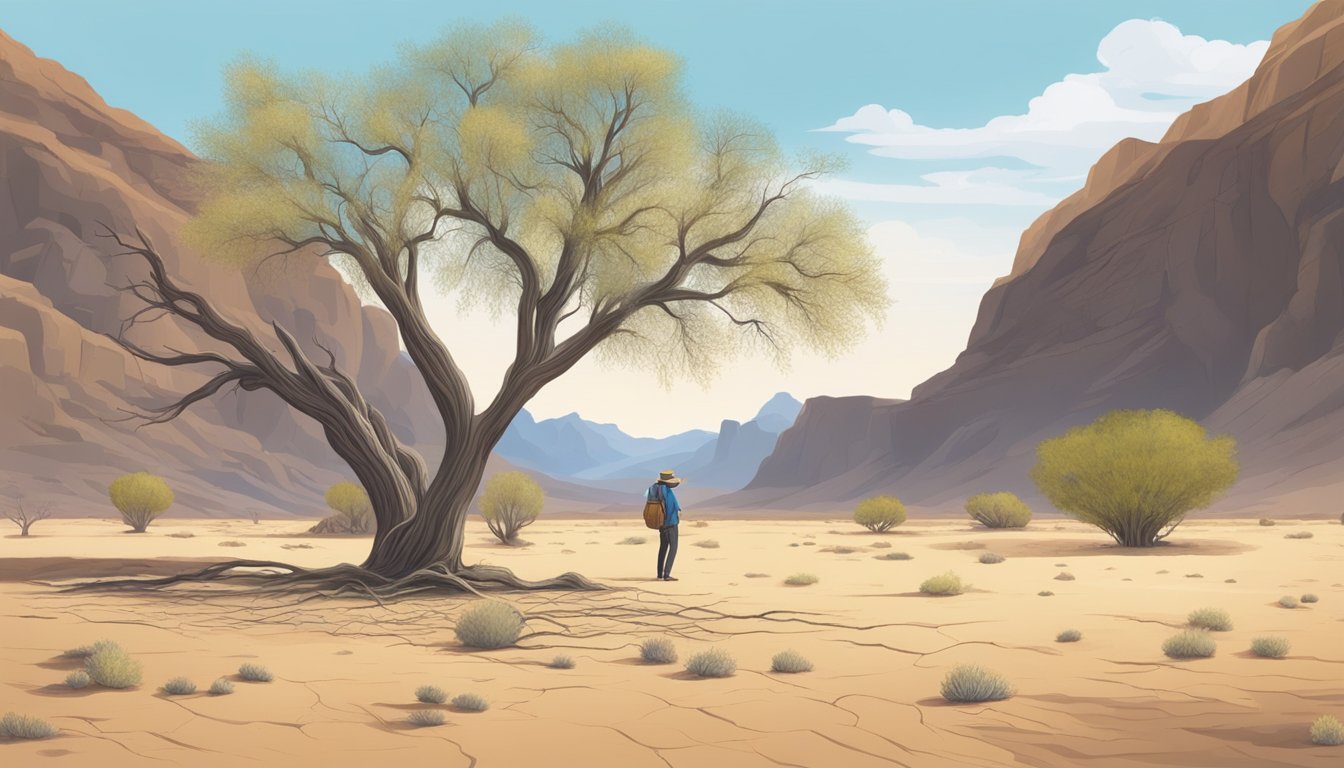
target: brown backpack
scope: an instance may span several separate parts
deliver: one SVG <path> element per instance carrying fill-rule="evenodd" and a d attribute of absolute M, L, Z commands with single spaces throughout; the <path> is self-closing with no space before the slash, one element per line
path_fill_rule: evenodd
<path fill-rule="evenodd" d="M 660 486 L 655 485 L 659 490 L 654 498 L 646 500 L 643 514 L 646 527 L 653 529 L 658 529 L 662 528 L 665 520 L 665 505 L 664 494 Z"/>

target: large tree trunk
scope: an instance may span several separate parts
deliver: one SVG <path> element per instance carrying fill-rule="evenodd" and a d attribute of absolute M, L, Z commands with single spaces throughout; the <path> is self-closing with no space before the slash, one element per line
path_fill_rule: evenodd
<path fill-rule="evenodd" d="M 470 440 L 464 450 L 448 452 L 415 513 L 376 539 L 363 567 L 389 578 L 399 578 L 432 566 L 441 566 L 451 573 L 462 570 L 462 553 L 465 524 L 472 501 L 483 477 L 490 448 L 482 449 L 478 441 Z"/>

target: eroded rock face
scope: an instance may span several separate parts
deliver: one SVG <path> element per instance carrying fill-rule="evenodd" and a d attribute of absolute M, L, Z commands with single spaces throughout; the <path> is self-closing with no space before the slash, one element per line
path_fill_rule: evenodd
<path fill-rule="evenodd" d="M 883 490 L 927 506 L 958 506 L 967 494 L 1001 489 L 1034 496 L 1027 474 L 1038 441 L 1114 408 L 1172 408 L 1239 438 L 1244 478 L 1219 508 L 1252 511 L 1276 501 L 1298 501 L 1297 514 L 1326 514 L 1314 504 L 1339 495 L 1344 480 L 1344 368 L 1344 2 L 1330 0 L 1278 31 L 1262 64 L 1247 84 L 1180 117 L 1160 143 L 1123 141 L 1096 163 L 1084 188 L 1035 222 L 1023 236 L 1012 271 L 986 294 L 966 349 L 952 367 L 917 387 L 908 403 L 866 402 L 862 399 L 813 400 L 737 503 L 831 504 Z"/>

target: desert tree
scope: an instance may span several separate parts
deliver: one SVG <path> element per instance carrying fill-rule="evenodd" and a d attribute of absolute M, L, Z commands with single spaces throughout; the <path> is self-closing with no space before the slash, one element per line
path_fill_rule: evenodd
<path fill-rule="evenodd" d="M 404 444 L 320 340 L 307 347 L 277 323 L 271 340 L 233 320 L 166 271 L 157 247 L 140 232 L 113 235 L 124 251 L 147 262 L 147 276 L 128 287 L 151 312 L 191 324 L 212 339 L 212 351 L 150 350 L 122 337 L 130 352 L 158 364 L 212 367 L 217 373 L 181 400 L 143 415 L 162 422 L 227 387 L 270 391 L 319 424 L 370 496 L 377 528 L 361 572 L 394 583 L 433 572 L 445 586 L 525 586 L 504 569 L 462 564 L 463 528 L 491 450 L 528 400 L 589 355 L 655 370 L 661 378 L 713 375 L 715 363 L 753 346 L 783 362 L 795 347 L 834 354 L 855 342 L 887 303 L 880 269 L 858 221 L 844 206 L 814 194 L 809 183 L 835 167 L 827 157 L 786 158 L 765 129 L 745 119 L 725 115 L 702 120 L 682 95 L 675 56 L 614 31 L 591 32 L 565 44 L 544 46 L 522 25 L 462 26 L 360 79 L 284 74 L 264 62 L 245 60 L 229 69 L 226 113 L 202 129 L 204 198 L 187 241 L 207 257 L 245 265 L 276 259 L 323 259 L 335 262 L 357 287 L 388 310 L 442 420 L 448 450 L 435 468 Z M 516 328 L 513 356 L 496 393 L 478 403 L 442 329 L 432 327 L 425 312 L 427 283 L 494 308 Z M 569 574 L 533 586 L 591 586 Z"/>
<path fill-rule="evenodd" d="M 518 531 L 535 521 L 544 503 L 544 491 L 527 473 L 519 471 L 499 472 L 486 480 L 479 502 L 480 511 L 489 528 L 502 543 L 511 544 L 516 540 Z"/>
<path fill-rule="evenodd" d="M 1091 424 L 1075 428 L 1038 446 L 1038 460 L 1030 475 L 1044 496 L 1058 509 L 1109 534 L 1118 544 L 1128 547 L 1151 547 L 1168 536 L 1191 511 L 1206 507 L 1237 480 L 1238 471 L 1235 442 L 1231 436 L 1210 437 L 1199 423 L 1168 410 L 1111 411 Z"/>
<path fill-rule="evenodd" d="M 891 528 L 902 524 L 906 520 L 907 512 L 903 503 L 896 497 L 883 495 L 864 499 L 855 506 L 854 521 L 874 533 L 885 533 Z"/>
<path fill-rule="evenodd" d="M 51 517 L 50 505 L 30 502 L 20 498 L 15 501 L 12 507 L 8 508 L 5 514 L 9 520 L 19 526 L 21 536 L 26 537 L 30 535 L 31 526 L 37 522 Z"/>
<path fill-rule="evenodd" d="M 144 472 L 138 472 L 125 475 L 113 481 L 109 487 L 109 496 L 112 503 L 120 513 L 124 523 L 131 527 L 133 533 L 144 533 L 149 525 L 174 503 L 174 494 L 167 482 L 163 478 Z"/>

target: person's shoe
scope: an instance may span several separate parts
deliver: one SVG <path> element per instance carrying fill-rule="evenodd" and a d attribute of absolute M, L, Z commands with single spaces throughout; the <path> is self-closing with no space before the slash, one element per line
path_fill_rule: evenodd
<path fill-rule="evenodd" d="M 676 578 L 669 575 L 670 576 L 665 576 L 664 575 L 663 580 L 668 581 L 676 581 L 680 580 Z"/>

